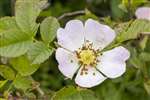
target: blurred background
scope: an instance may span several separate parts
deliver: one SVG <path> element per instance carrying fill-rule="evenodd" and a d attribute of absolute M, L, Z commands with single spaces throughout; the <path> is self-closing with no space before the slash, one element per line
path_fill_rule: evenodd
<path fill-rule="evenodd" d="M 135 9 L 139 6 L 143 6 L 144 5 L 149 6 L 149 0 L 48 0 L 49 2 L 49 6 L 44 10 L 46 11 L 42 12 L 41 16 L 54 16 L 58 17 L 67 12 L 71 12 L 81 10 L 87 9 L 98 16 L 102 17 L 105 16 L 111 16 L 113 19 L 118 20 L 122 19 L 126 20 L 133 17 Z M 0 17 L 5 16 L 9 16 L 14 14 L 14 4 L 15 0 L 0 0 Z"/>
<path fill-rule="evenodd" d="M 39 17 L 39 21 L 48 16 L 54 16 L 58 18 L 59 18 L 60 22 L 64 22 L 67 20 L 74 18 L 85 18 L 88 16 L 95 18 L 102 18 L 100 19 L 107 21 L 105 22 L 111 25 L 112 25 L 113 21 L 121 23 L 135 18 L 135 17 L 134 13 L 137 8 L 137 7 L 144 6 L 150 6 L 149 0 L 49 0 L 49 1 L 48 5 L 40 15 Z M 131 65 L 129 65 L 127 69 L 127 72 L 121 77 L 114 80 L 109 79 L 100 85 L 96 87 L 92 88 L 95 92 L 97 97 L 101 100 L 150 100 L 150 94 L 148 94 L 144 86 L 143 80 L 144 80 L 142 73 Z M 59 72 L 55 58 L 55 57 L 54 53 L 49 60 L 42 64 L 38 71 L 34 73 L 33 77 L 36 81 L 40 83 L 40 85 L 44 91 L 46 91 L 52 94 L 56 91 L 60 89 L 64 86 L 71 85 L 75 83 L 71 80 L 68 80 Z M 0 18 L 6 16 L 13 16 L 15 12 L 14 8 L 15 0 L 0 0 Z M 77 13 L 79 12 L 78 16 L 67 16 L 72 12 Z M 86 8 L 87 13 L 91 13 L 89 15 L 85 16 L 82 11 L 85 11 Z"/>

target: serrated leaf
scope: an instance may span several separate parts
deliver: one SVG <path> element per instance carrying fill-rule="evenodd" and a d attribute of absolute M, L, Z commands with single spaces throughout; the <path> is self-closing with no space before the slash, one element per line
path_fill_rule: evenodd
<path fill-rule="evenodd" d="M 21 29 L 23 32 L 33 34 L 35 35 L 35 33 L 37 30 L 39 25 L 36 22 L 36 20 L 42 9 L 42 5 L 43 7 L 44 5 L 47 1 L 48 0 L 17 0 L 16 3 L 15 8 L 16 14 L 15 12 L 16 20 L 16 21 L 18 25 Z"/>
<path fill-rule="evenodd" d="M 18 28 L 14 18 L 12 17 L 6 17 L 8 18 L 4 18 L 0 20 L 0 24 L 2 22 L 0 29 L 1 30 L 0 33 L 0 56 L 11 57 L 16 57 L 22 55 L 27 52 L 28 49 L 32 42 L 32 39 L 33 35 L 25 33 L 19 30 L 19 28 Z"/>
<path fill-rule="evenodd" d="M 56 18 L 52 17 L 49 17 L 45 19 L 41 24 L 40 30 L 41 32 L 40 31 L 41 35 L 41 36 L 44 42 L 48 43 L 52 42 L 52 39 L 53 41 L 56 35 L 57 30 L 60 26 L 59 23 Z"/>
<path fill-rule="evenodd" d="M 84 90 L 77 90 L 75 87 L 71 86 L 67 86 L 69 87 L 64 87 L 64 88 L 57 92 L 56 93 L 53 97 L 53 100 L 98 100 L 92 91 L 86 89 Z"/>
<path fill-rule="evenodd" d="M 133 21 L 128 27 L 127 25 L 127 29 L 120 33 L 117 38 L 117 40 L 116 38 L 117 42 L 121 42 L 129 40 L 138 38 L 139 35 L 143 32 L 150 32 L 150 27 L 149 29 L 150 25 L 150 21 L 145 20 L 141 20 L 140 19 Z"/>
<path fill-rule="evenodd" d="M 4 78 L 9 80 L 13 80 L 15 77 L 15 72 L 9 67 L 5 65 L 0 65 L 0 75 Z"/>
<path fill-rule="evenodd" d="M 10 61 L 10 62 L 15 70 L 17 70 L 20 75 L 24 76 L 28 76 L 34 73 L 39 67 L 39 65 L 35 64 L 31 64 L 31 63 L 26 55 L 24 55 L 16 58 L 12 58 Z"/>
<path fill-rule="evenodd" d="M 17 57 L 26 53 L 28 49 L 30 44 L 31 44 L 31 41 L 24 41 L 24 42 L 12 44 L 8 46 L 2 47 L 0 47 L 0 55 L 6 57 Z"/>
<path fill-rule="evenodd" d="M 32 81 L 33 81 L 31 77 L 28 76 L 24 77 L 18 74 L 13 82 L 13 84 L 17 89 L 21 89 L 25 91 L 28 89 L 32 88 Z"/>
<path fill-rule="evenodd" d="M 31 60 L 32 64 L 41 64 L 42 63 L 49 58 L 50 55 L 52 54 L 53 50 L 51 49 L 46 45 L 42 42 L 35 42 L 30 48 L 28 54 L 29 59 Z"/>

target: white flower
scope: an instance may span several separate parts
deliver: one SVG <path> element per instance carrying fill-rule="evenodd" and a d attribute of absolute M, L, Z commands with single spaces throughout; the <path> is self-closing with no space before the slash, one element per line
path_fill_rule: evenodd
<path fill-rule="evenodd" d="M 139 19 L 145 19 L 150 20 L 150 7 L 141 7 L 137 9 L 135 13 L 136 17 Z"/>
<path fill-rule="evenodd" d="M 111 50 L 104 52 L 101 50 L 111 43 L 114 39 L 116 35 L 114 31 L 109 27 L 105 25 L 98 23 L 98 22 L 91 19 L 89 19 L 85 22 L 85 26 L 81 21 L 77 20 L 72 20 L 67 23 L 64 29 L 63 28 L 59 28 L 57 32 L 57 35 L 58 43 L 61 47 L 56 50 L 56 58 L 59 64 L 58 68 L 61 72 L 65 76 L 72 79 L 74 75 L 75 77 L 75 83 L 82 87 L 86 87 L 89 88 L 97 85 L 103 82 L 105 79 L 110 78 L 116 78 L 120 76 L 124 73 L 126 69 L 126 65 L 125 61 L 129 58 L 130 54 L 128 50 L 121 46 L 115 48 Z"/>

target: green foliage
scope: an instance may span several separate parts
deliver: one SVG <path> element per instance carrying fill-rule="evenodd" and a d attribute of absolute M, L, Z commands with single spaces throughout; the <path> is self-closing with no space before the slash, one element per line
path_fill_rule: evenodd
<path fill-rule="evenodd" d="M 26 51 L 27 53 L 28 48 L 31 43 L 31 36 L 29 36 L 29 34 L 24 33 L 19 30 L 16 24 L 15 19 L 14 17 L 5 17 L 7 18 L 2 18 L 0 21 L 1 24 L 0 27 L 1 25 L 0 30 L 0 54 L 1 56 L 10 57 L 14 57 L 19 56 L 25 53 Z"/>
<path fill-rule="evenodd" d="M 120 3 L 121 5 L 121 0 L 111 0 L 111 4 L 110 2 L 111 6 L 111 8 L 112 14 L 114 19 L 119 20 L 123 18 L 125 14 L 127 14 L 124 10 L 119 7 Z"/>
<path fill-rule="evenodd" d="M 30 59 L 32 64 L 38 64 L 42 63 L 49 58 L 49 57 L 53 52 L 53 50 L 51 49 L 46 45 L 42 42 L 35 42 L 30 48 L 28 53 L 29 59 Z"/>
<path fill-rule="evenodd" d="M 32 80 L 33 82 L 32 78 L 27 76 L 25 77 L 18 74 L 13 83 L 13 85 L 18 89 L 22 89 L 20 90 L 26 91 L 28 89 L 32 88 Z"/>
<path fill-rule="evenodd" d="M 52 98 L 54 99 L 52 100 L 98 100 L 95 96 L 95 94 L 91 91 L 86 89 L 80 90 L 77 89 L 73 86 L 67 86 L 69 87 L 65 87 L 57 92 Z"/>
<path fill-rule="evenodd" d="M 9 67 L 5 65 L 0 65 L 0 70 L 1 68 L 0 73 L 0 75 L 4 77 L 5 79 L 12 80 L 15 78 L 15 72 Z"/>
<path fill-rule="evenodd" d="M 21 97 L 26 97 L 28 98 L 33 97 L 40 100 L 107 100 L 150 100 L 150 41 L 149 37 L 150 27 L 150 21 L 146 20 L 134 19 L 134 14 L 135 10 L 138 6 L 145 5 L 150 5 L 147 0 L 103 0 L 86 0 L 86 4 L 84 0 L 72 0 L 65 2 L 58 0 L 53 0 L 48 7 L 46 6 L 49 5 L 46 0 L 16 0 L 15 7 L 15 16 L 8 17 L 4 17 L 0 18 L 0 92 L 3 96 L 0 95 L 0 99 L 3 98 L 7 98 L 11 96 L 15 98 L 22 99 Z M 98 86 L 91 89 L 85 89 L 77 87 L 73 81 L 64 79 L 63 75 L 59 72 L 57 63 L 55 57 L 53 54 L 58 46 L 56 42 L 56 36 L 57 30 L 60 26 L 59 21 L 63 27 L 67 21 L 73 19 L 78 19 L 84 21 L 90 18 L 94 19 L 101 22 L 99 23 L 107 24 L 112 27 L 116 31 L 117 35 L 116 40 L 106 49 L 110 49 L 115 47 L 119 45 L 123 45 L 130 50 L 131 56 L 127 64 L 127 70 L 125 74 L 121 77 L 113 80 L 109 79 L 104 82 Z M 69 12 L 79 10 L 83 13 L 75 15 Z M 3 2 L 11 2 L 14 0 L 0 0 L 0 6 L 4 3 Z M 0 8 L 0 15 L 6 14 L 4 10 Z M 65 17 L 61 19 L 59 15 L 65 15 Z M 6 59 L 6 61 L 2 61 L 1 57 Z M 69 13 L 63 14 L 68 11 Z M 11 6 L 13 7 L 13 3 Z"/>
<path fill-rule="evenodd" d="M 6 31 L 14 29 L 18 28 L 17 27 L 16 22 L 14 17 L 3 17 L 5 18 L 1 18 L 0 21 L 0 32 Z M 2 33 L 1 32 L 1 34 L 2 34 Z"/>
<path fill-rule="evenodd" d="M 41 8 L 44 4 L 47 1 L 42 1 L 38 2 L 38 0 L 37 1 L 33 0 L 29 1 L 23 0 L 17 0 L 16 5 L 16 15 L 14 19 L 14 17 L 10 18 L 11 17 L 2 18 L 0 22 L 1 22 L 0 33 L 0 54 L 1 56 L 10 57 L 16 57 L 25 54 L 32 43 L 32 39 L 35 35 L 37 31 L 39 25 L 36 23 L 36 19 L 38 16 L 41 10 Z M 29 6 L 26 6 L 27 5 Z"/>
<path fill-rule="evenodd" d="M 56 18 L 52 17 L 49 17 L 45 19 L 41 24 L 40 31 L 42 39 L 45 43 L 49 43 L 53 41 L 56 35 L 57 30 L 59 27 L 59 23 Z"/>
<path fill-rule="evenodd" d="M 16 21 L 18 25 L 21 29 L 23 32 L 28 33 L 35 35 L 36 32 L 39 25 L 36 23 L 36 19 L 40 13 L 42 9 L 42 5 L 43 7 L 45 2 L 46 4 L 46 0 L 41 0 L 43 1 L 37 0 L 17 0 L 16 3 L 15 9 L 16 11 L 16 15 L 15 13 L 16 17 L 15 16 L 16 20 Z"/>
<path fill-rule="evenodd" d="M 16 58 L 11 59 L 11 61 L 10 62 L 14 69 L 17 70 L 19 74 L 23 76 L 27 76 L 33 74 L 39 67 L 39 65 L 35 64 L 31 64 L 31 63 L 28 59 L 26 55 L 21 56 Z"/>
<path fill-rule="evenodd" d="M 131 1 L 127 0 L 122 0 L 122 4 L 126 6 L 127 7 L 131 6 L 132 8 L 129 9 L 134 9 L 138 6 L 144 3 L 147 3 L 149 1 L 147 0 L 137 0 L 139 1 L 135 0 L 129 0 Z"/>
<path fill-rule="evenodd" d="M 122 31 L 117 38 L 117 41 L 120 42 L 121 42 L 133 39 L 137 39 L 139 35 L 145 32 L 149 32 L 150 30 L 149 26 L 150 28 L 150 22 L 146 20 L 136 20 L 134 21 L 124 30 L 123 29 L 123 33 Z"/>
<path fill-rule="evenodd" d="M 6 84 L 8 80 L 2 80 L 4 81 L 0 81 L 0 89 Z"/>

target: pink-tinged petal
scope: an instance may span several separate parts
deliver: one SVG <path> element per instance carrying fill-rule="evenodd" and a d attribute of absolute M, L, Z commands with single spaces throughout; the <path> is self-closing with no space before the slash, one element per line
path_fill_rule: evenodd
<path fill-rule="evenodd" d="M 67 49 L 73 51 L 77 50 L 78 48 L 82 47 L 82 46 L 84 42 L 84 27 L 82 22 L 78 20 L 72 20 L 70 21 L 66 24 L 66 25 L 64 29 L 63 28 L 59 28 L 57 32 L 57 34 L 58 44 Z"/>
<path fill-rule="evenodd" d="M 104 77 L 101 73 L 96 70 L 96 68 L 89 66 L 88 68 L 87 66 L 87 71 L 82 71 L 83 67 L 80 68 L 78 73 L 77 74 L 77 75 L 75 79 L 75 83 L 81 87 L 90 88 L 95 86 L 103 82 L 106 78 L 107 77 Z"/>
<path fill-rule="evenodd" d="M 102 54 L 103 55 L 99 57 L 99 61 L 100 61 L 97 66 L 98 71 L 99 70 L 105 75 L 109 78 L 116 78 L 122 75 L 126 70 L 126 65 L 125 61 L 130 57 L 130 55 L 129 51 L 125 48 L 121 46 L 117 47 L 111 50 L 107 51 Z"/>
<path fill-rule="evenodd" d="M 97 21 L 91 20 L 93 19 L 88 19 L 85 23 L 85 36 L 86 40 L 88 40 L 92 42 L 94 47 L 94 49 L 100 49 L 100 50 L 107 46 L 109 44 L 113 41 L 116 35 L 114 30 L 109 27 L 109 26 L 101 24 Z"/>
<path fill-rule="evenodd" d="M 56 59 L 58 62 L 59 66 L 58 67 L 62 74 L 68 78 L 72 78 L 75 73 L 79 67 L 79 66 L 76 56 L 72 53 L 62 48 L 58 48 L 56 51 Z"/>
<path fill-rule="evenodd" d="M 145 19 L 150 20 L 150 7 L 141 7 L 137 9 L 135 13 L 136 17 L 139 19 Z"/>

